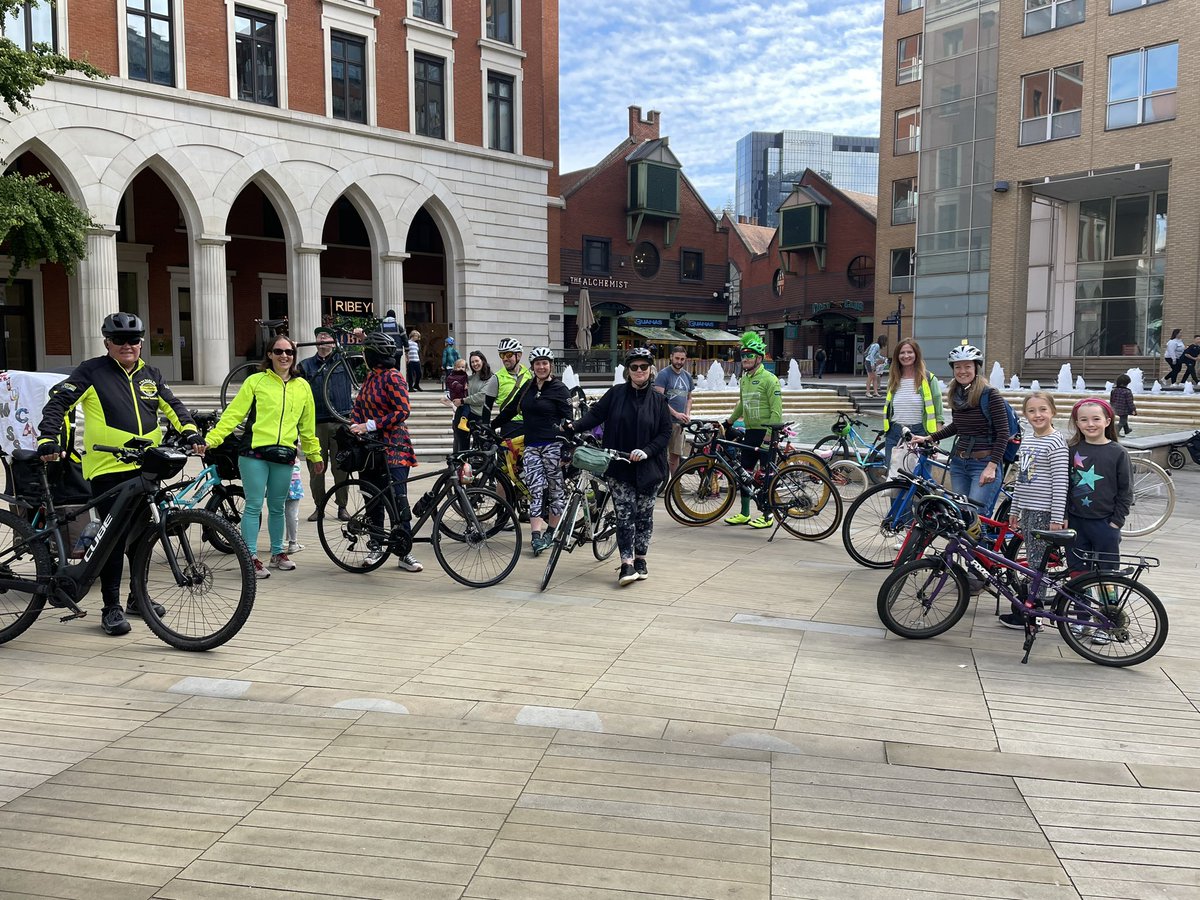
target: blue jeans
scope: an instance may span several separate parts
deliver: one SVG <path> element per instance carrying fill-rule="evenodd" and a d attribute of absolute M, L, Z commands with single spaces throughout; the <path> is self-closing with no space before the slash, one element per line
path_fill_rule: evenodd
<path fill-rule="evenodd" d="M 964 458 L 955 456 L 951 459 L 949 467 L 952 489 L 956 493 L 967 496 L 978 508 L 981 514 L 991 517 L 999 493 L 1001 489 L 1003 473 L 998 468 L 995 480 L 990 483 L 981 485 L 979 479 L 981 474 L 989 463 L 989 459 Z"/>

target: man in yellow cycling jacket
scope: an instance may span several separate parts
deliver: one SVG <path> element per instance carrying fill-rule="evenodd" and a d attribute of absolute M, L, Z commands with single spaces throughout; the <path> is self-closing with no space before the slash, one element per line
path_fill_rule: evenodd
<path fill-rule="evenodd" d="M 95 497 L 139 475 L 139 468 L 110 454 L 91 451 L 94 444 L 121 446 L 134 437 L 147 440 L 156 446 L 162 441 L 158 417 L 162 415 L 193 444 L 202 440 L 187 408 L 170 392 L 157 368 L 148 365 L 140 357 L 145 328 L 138 316 L 120 311 L 105 318 L 102 327 L 107 355 L 84 361 L 57 388 L 44 407 L 38 441 L 44 461 L 56 460 L 74 448 L 61 447 L 60 435 L 66 415 L 78 405 L 84 412 L 84 442 L 83 471 Z M 125 615 L 141 616 L 137 598 L 130 594 L 124 613 L 119 602 L 124 556 L 115 551 L 105 564 L 100 576 L 103 605 L 100 622 L 106 634 L 121 635 L 131 631 Z M 112 506 L 111 500 L 97 504 L 99 516 L 106 517 Z"/>
<path fill-rule="evenodd" d="M 494 417 L 500 413 L 509 401 L 514 399 L 522 386 L 532 377 L 530 370 L 521 364 L 523 345 L 516 338 L 507 337 L 499 340 L 498 351 L 503 366 L 496 372 L 498 384 L 498 392 L 494 406 Z M 500 436 L 506 439 L 512 439 L 523 435 L 524 425 L 522 416 L 519 412 L 501 429 Z"/>

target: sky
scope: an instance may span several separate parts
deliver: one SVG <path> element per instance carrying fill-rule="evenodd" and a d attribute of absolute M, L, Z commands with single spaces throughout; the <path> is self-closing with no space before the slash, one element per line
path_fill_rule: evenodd
<path fill-rule="evenodd" d="M 627 136 L 627 108 L 632 105 L 661 111 L 660 127 L 688 177 L 710 207 L 720 210 L 734 198 L 736 142 L 750 131 L 811 130 L 870 136 L 879 134 L 880 80 L 883 0 L 645 0 L 635 3 L 602 3 L 595 0 L 568 0 L 560 4 L 560 164 L 563 173 L 593 166 Z"/>

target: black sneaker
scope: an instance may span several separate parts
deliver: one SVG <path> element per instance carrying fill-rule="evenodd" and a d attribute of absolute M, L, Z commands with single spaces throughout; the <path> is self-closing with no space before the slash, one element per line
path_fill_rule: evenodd
<path fill-rule="evenodd" d="M 998 622 L 1004 627 L 1019 630 L 1024 630 L 1026 626 L 1026 616 L 1022 614 L 1013 612 L 998 616 Z"/>
<path fill-rule="evenodd" d="M 645 558 L 635 558 L 633 565 L 634 570 L 637 575 L 639 580 L 645 580 L 648 576 L 647 564 Z"/>
<path fill-rule="evenodd" d="M 125 615 L 142 618 L 142 613 L 138 600 L 134 597 L 130 596 L 127 600 L 125 611 Z M 158 618 L 162 618 L 165 614 L 165 607 L 157 603 L 151 603 Z"/>
<path fill-rule="evenodd" d="M 120 605 L 103 608 L 101 618 L 101 626 L 105 633 L 109 635 L 117 636 L 129 633 L 131 628 Z"/>
<path fill-rule="evenodd" d="M 628 563 L 622 563 L 619 571 L 618 582 L 620 586 L 625 586 L 640 579 L 635 570 L 634 566 Z"/>

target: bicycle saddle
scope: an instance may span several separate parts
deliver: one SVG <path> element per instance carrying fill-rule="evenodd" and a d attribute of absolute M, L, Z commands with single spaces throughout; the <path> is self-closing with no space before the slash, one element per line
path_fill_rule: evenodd
<path fill-rule="evenodd" d="M 1036 529 L 1031 531 L 1031 536 L 1048 544 L 1068 548 L 1072 546 L 1076 539 L 1077 535 L 1076 531 L 1070 529 L 1057 531 L 1041 530 Z"/>

